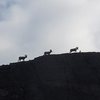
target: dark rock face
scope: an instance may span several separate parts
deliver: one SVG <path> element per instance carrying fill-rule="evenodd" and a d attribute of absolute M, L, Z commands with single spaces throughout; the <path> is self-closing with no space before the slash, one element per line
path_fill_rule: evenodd
<path fill-rule="evenodd" d="M 94 53 L 77 53 L 67 54 L 53 55 L 49 55 L 43 56 L 36 58 L 33 60 L 25 62 L 12 63 L 8 65 L 4 65 L 0 66 L 0 100 L 57 100 L 100 100 L 100 53 Z"/>

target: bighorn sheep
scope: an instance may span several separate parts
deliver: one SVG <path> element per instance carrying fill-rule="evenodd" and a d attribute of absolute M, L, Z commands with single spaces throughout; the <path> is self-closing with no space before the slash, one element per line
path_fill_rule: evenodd
<path fill-rule="evenodd" d="M 24 61 L 27 57 L 27 55 L 23 56 L 20 56 L 18 60 L 19 61 L 23 60 Z"/>
<path fill-rule="evenodd" d="M 76 52 L 78 49 L 78 47 L 75 48 L 71 49 L 70 50 L 70 54 L 72 52 Z"/>
<path fill-rule="evenodd" d="M 51 55 L 49 54 L 53 51 L 50 49 L 50 51 L 48 51 L 44 52 L 44 55 Z"/>

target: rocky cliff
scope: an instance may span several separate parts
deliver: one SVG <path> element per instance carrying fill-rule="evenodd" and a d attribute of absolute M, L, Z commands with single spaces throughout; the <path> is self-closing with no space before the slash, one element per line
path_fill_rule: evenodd
<path fill-rule="evenodd" d="M 11 63 L 8 65 L 4 65 L 0 66 L 0 100 L 57 100 L 100 100 L 100 53 L 92 52 L 89 52 L 85 53 L 73 53 L 54 55 L 42 56 L 38 57 L 33 60 L 21 62 Z"/>

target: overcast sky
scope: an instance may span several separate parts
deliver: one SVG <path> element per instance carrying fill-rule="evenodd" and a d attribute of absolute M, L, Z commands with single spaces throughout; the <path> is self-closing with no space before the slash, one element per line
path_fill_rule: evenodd
<path fill-rule="evenodd" d="M 100 0 L 0 0 L 0 65 L 3 64 L 7 64 L 12 63 L 17 61 L 19 56 L 23 56 L 23 55 L 27 54 L 28 56 L 27 60 L 33 59 L 36 57 L 43 55 L 43 52 L 52 49 L 54 54 L 67 53 L 69 52 L 70 48 L 72 48 L 78 46 L 80 50 L 86 52 L 90 51 L 90 52 L 94 51 L 99 52 L 100 50 Z"/>

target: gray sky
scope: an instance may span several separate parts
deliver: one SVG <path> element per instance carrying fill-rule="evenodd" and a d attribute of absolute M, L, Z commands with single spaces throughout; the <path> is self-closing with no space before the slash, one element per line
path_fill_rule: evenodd
<path fill-rule="evenodd" d="M 16 62 L 18 59 L 18 57 L 27 54 L 28 56 L 27 60 L 43 55 L 43 52 L 46 50 L 52 49 L 54 54 L 65 53 L 69 52 L 69 49 L 78 46 L 80 50 L 85 52 L 90 51 L 95 51 L 99 52 L 100 50 L 100 38 L 99 40 L 100 32 L 100 0 L 0 0 L 0 65 L 3 64 L 8 64 L 12 62 Z"/>

